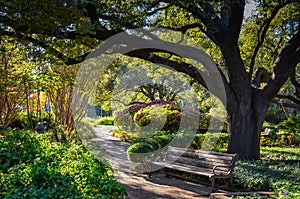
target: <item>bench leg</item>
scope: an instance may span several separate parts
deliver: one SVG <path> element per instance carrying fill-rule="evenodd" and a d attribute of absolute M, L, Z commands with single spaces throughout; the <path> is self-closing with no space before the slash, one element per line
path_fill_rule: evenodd
<path fill-rule="evenodd" d="M 234 186 L 233 185 L 233 179 L 232 174 L 229 178 L 230 187 Z"/>
<path fill-rule="evenodd" d="M 215 187 L 215 178 L 213 178 L 211 179 L 212 183 L 212 189 L 216 188 Z"/>
<path fill-rule="evenodd" d="M 212 188 L 211 193 L 213 193 L 217 191 L 215 182 L 215 178 L 212 178 L 210 179 L 212 183 Z"/>

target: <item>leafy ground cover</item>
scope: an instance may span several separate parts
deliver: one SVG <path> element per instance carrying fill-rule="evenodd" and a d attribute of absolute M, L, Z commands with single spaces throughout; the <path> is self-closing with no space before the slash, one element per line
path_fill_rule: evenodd
<path fill-rule="evenodd" d="M 256 161 L 248 161 L 244 160 L 238 161 L 235 168 L 234 177 L 234 182 L 242 189 L 250 191 L 264 190 L 268 190 L 276 192 L 270 198 L 300 198 L 300 148 L 286 148 L 274 147 L 270 148 L 266 147 L 261 147 L 262 160 Z M 251 198 L 262 198 L 262 196 L 251 196 Z M 237 198 L 243 198 L 242 196 Z"/>
<path fill-rule="evenodd" d="M 56 142 L 52 144 L 49 140 L 47 134 L 42 135 L 38 135 L 28 131 L 24 131 L 8 129 L 0 133 L 0 198 L 106 198 L 124 198 L 126 194 L 125 190 L 122 185 L 117 182 L 114 178 L 112 168 L 103 160 L 95 159 L 91 153 L 86 151 L 82 145 L 68 145 Z"/>

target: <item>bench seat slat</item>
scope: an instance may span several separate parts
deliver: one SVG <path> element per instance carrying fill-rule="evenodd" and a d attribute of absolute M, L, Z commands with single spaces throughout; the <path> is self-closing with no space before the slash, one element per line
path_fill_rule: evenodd
<path fill-rule="evenodd" d="M 153 161 L 152 164 L 154 166 L 162 167 L 198 175 L 207 176 L 212 182 L 212 187 L 215 187 L 215 178 L 229 178 L 231 185 L 232 183 L 232 173 L 235 162 L 237 158 L 237 154 L 229 154 L 217 152 L 203 151 L 198 151 L 188 150 L 176 147 L 169 146 L 162 161 Z M 150 177 L 151 173 L 150 171 L 149 175 Z"/>
<path fill-rule="evenodd" d="M 234 155 L 230 154 L 216 152 L 204 151 L 194 151 L 186 150 L 184 153 L 180 148 L 174 147 L 169 147 L 167 153 L 173 154 L 179 156 L 183 155 L 184 156 L 194 158 L 198 157 L 199 159 L 203 158 L 204 159 L 213 159 L 218 160 L 231 161 Z"/>
<path fill-rule="evenodd" d="M 166 157 L 166 161 L 170 162 L 174 162 L 178 163 L 187 164 L 187 163 L 192 166 L 201 167 L 207 168 L 212 170 L 214 166 L 219 165 L 224 166 L 228 166 L 228 164 L 212 162 L 213 161 L 203 160 L 194 159 L 183 157 L 181 157 L 171 156 L 170 155 Z M 217 169 L 219 170 L 222 171 L 228 171 L 228 167 L 221 167 Z"/>
<path fill-rule="evenodd" d="M 211 169 L 207 169 L 194 166 L 191 166 L 187 167 L 186 165 L 182 165 L 178 163 L 171 162 L 165 161 L 161 161 L 163 162 L 153 162 L 153 164 L 160 166 L 185 172 L 200 175 L 207 176 L 209 177 L 214 175 Z M 226 174 L 224 173 L 223 173 L 224 175 Z"/>
<path fill-rule="evenodd" d="M 185 154 L 181 155 L 183 156 L 179 156 L 172 154 L 167 154 L 166 156 L 167 160 L 170 156 L 170 158 L 175 157 L 182 157 L 186 159 L 189 159 L 201 162 L 207 162 L 211 164 L 222 164 L 226 165 L 230 164 L 232 160 L 224 161 L 225 160 L 206 158 L 193 157 L 185 156 Z"/>

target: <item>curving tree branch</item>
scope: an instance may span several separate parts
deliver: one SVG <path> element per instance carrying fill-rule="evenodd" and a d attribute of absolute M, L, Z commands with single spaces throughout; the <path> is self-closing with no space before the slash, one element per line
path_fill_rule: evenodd
<path fill-rule="evenodd" d="M 278 94 L 276 97 L 279 99 L 287 99 L 295 103 L 300 105 L 300 99 L 297 99 L 296 97 L 289 95 L 284 95 Z"/>
<path fill-rule="evenodd" d="M 259 88 L 261 84 L 261 83 L 266 82 L 270 79 L 271 75 L 265 68 L 261 67 L 257 69 L 254 76 L 252 83 L 255 88 Z"/>
<path fill-rule="evenodd" d="M 300 31 L 298 31 L 281 49 L 278 56 L 277 61 L 276 59 L 274 66 L 275 64 L 273 75 L 272 73 L 272 78 L 270 78 L 267 85 L 263 90 L 263 94 L 266 95 L 269 100 L 272 100 L 277 94 L 279 90 L 284 83 L 287 79 L 289 77 L 290 77 L 298 63 L 300 63 Z"/>
<path fill-rule="evenodd" d="M 250 69 L 250 75 L 252 76 L 254 68 L 256 56 L 257 56 L 259 50 L 263 44 L 265 40 L 267 32 L 269 29 L 271 23 L 281 9 L 290 4 L 294 2 L 295 1 L 290 0 L 284 1 L 286 2 L 281 3 L 274 8 L 269 18 L 265 20 L 261 27 L 259 28 L 258 33 L 257 42 L 258 42 L 251 56 Z"/>

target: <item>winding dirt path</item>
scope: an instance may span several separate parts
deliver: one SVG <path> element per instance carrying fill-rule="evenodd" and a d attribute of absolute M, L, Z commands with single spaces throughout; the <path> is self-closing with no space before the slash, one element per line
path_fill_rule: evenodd
<path fill-rule="evenodd" d="M 205 199 L 209 198 L 211 192 L 211 188 L 201 184 L 197 184 L 174 178 L 168 178 L 161 174 L 154 174 L 150 179 L 145 175 L 138 175 L 130 170 L 131 163 L 127 160 L 127 156 L 126 151 L 130 143 L 123 142 L 116 138 L 112 136 L 110 132 L 111 128 L 109 127 L 102 126 L 94 128 L 96 133 L 97 137 L 93 139 L 93 148 L 100 149 L 102 155 L 112 163 L 112 168 L 116 171 L 115 176 L 118 181 L 124 186 L 126 190 L 128 195 L 127 199 L 197 199 Z"/>

